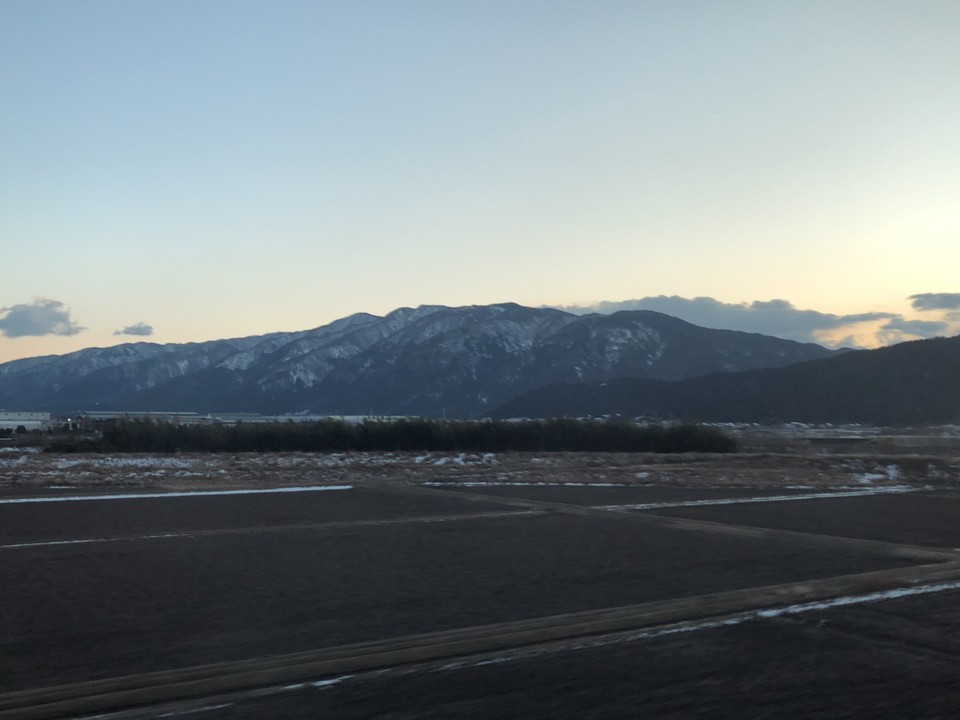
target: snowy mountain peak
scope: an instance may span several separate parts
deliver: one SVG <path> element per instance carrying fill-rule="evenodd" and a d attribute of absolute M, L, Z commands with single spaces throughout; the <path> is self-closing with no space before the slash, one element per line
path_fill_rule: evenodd
<path fill-rule="evenodd" d="M 715 372 L 777 366 L 832 354 L 824 348 L 763 336 L 700 328 L 671 317 L 647 311 L 577 316 L 551 308 L 534 309 L 509 302 L 486 306 L 451 307 L 432 305 L 398 309 L 382 317 L 361 312 L 311 330 L 179 345 L 139 343 L 0 364 L 0 407 L 72 412 L 94 408 L 213 411 L 289 412 L 302 411 L 336 414 L 390 414 L 476 416 L 522 392 L 554 382 L 599 382 L 624 377 L 670 380 Z"/>

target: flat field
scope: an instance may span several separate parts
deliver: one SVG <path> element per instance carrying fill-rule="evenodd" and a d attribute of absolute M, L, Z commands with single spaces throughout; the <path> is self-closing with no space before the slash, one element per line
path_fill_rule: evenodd
<path fill-rule="evenodd" d="M 109 716 L 286 717 L 951 717 L 960 703 L 960 610 L 957 467 L 952 457 L 781 455 L 704 456 L 385 454 L 260 456 L 53 456 L 7 448 L 0 455 L 0 718 Z"/>

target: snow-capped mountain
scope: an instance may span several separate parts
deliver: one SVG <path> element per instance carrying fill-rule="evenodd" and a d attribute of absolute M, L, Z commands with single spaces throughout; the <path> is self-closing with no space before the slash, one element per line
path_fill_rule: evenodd
<path fill-rule="evenodd" d="M 714 373 L 780 366 L 834 354 L 825 348 L 761 335 L 697 327 L 676 318 L 649 311 L 579 316 L 554 309 L 534 309 L 510 303 L 486 306 L 401 308 L 383 317 L 360 313 L 312 330 L 198 343 L 161 345 L 143 342 L 0 364 L 0 408 L 68 412 L 98 409 L 123 410 L 246 411 L 270 413 L 391 414 L 476 417 L 522 392 L 559 382 L 602 382 L 624 377 L 673 380 Z"/>

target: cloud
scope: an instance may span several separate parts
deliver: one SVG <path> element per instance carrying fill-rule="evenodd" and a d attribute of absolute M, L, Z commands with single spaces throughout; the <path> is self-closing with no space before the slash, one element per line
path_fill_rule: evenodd
<path fill-rule="evenodd" d="M 31 304 L 22 304 L 0 308 L 0 334 L 10 338 L 48 335 L 71 336 L 77 334 L 87 329 L 76 324 L 70 317 L 70 310 L 62 302 L 50 299 L 35 297 Z"/>
<path fill-rule="evenodd" d="M 946 335 L 951 329 L 949 323 L 940 321 L 907 320 L 901 319 L 892 320 L 884 324 L 877 333 L 878 339 L 885 345 L 911 340 L 935 337 Z"/>
<path fill-rule="evenodd" d="M 903 322 L 903 317 L 895 313 L 879 312 L 839 315 L 797 308 L 787 300 L 779 299 L 746 303 L 725 303 L 710 297 L 687 298 L 661 295 L 618 302 L 606 301 L 587 306 L 561 306 L 560 309 L 580 314 L 592 312 L 611 313 L 623 310 L 651 310 L 674 316 L 700 326 L 765 334 L 803 342 L 818 342 L 840 347 L 840 340 L 854 338 L 854 332 L 832 341 L 824 341 L 823 333 L 849 328 L 860 324 L 880 321 Z"/>
<path fill-rule="evenodd" d="M 121 330 L 114 331 L 113 335 L 151 336 L 154 331 L 153 327 L 143 322 L 139 322 L 133 325 L 125 327 Z"/>
<path fill-rule="evenodd" d="M 941 310 L 950 310 L 955 311 L 960 310 L 960 293 L 923 293 L 908 296 L 913 308 L 918 311 Z"/>

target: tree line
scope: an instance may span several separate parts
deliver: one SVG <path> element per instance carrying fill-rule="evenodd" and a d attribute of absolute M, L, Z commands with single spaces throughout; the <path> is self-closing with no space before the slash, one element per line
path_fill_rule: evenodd
<path fill-rule="evenodd" d="M 106 422 L 97 438 L 64 438 L 51 444 L 49 449 L 54 452 L 298 452 L 379 451 L 567 451 L 672 453 L 695 452 L 736 452 L 736 440 L 720 430 L 693 424 L 659 425 L 641 425 L 621 420 L 602 421 L 563 419 L 518 422 L 500 421 L 479 422 L 406 419 L 388 422 L 375 421 L 353 424 L 332 420 L 308 422 L 181 425 L 137 419 Z"/>

